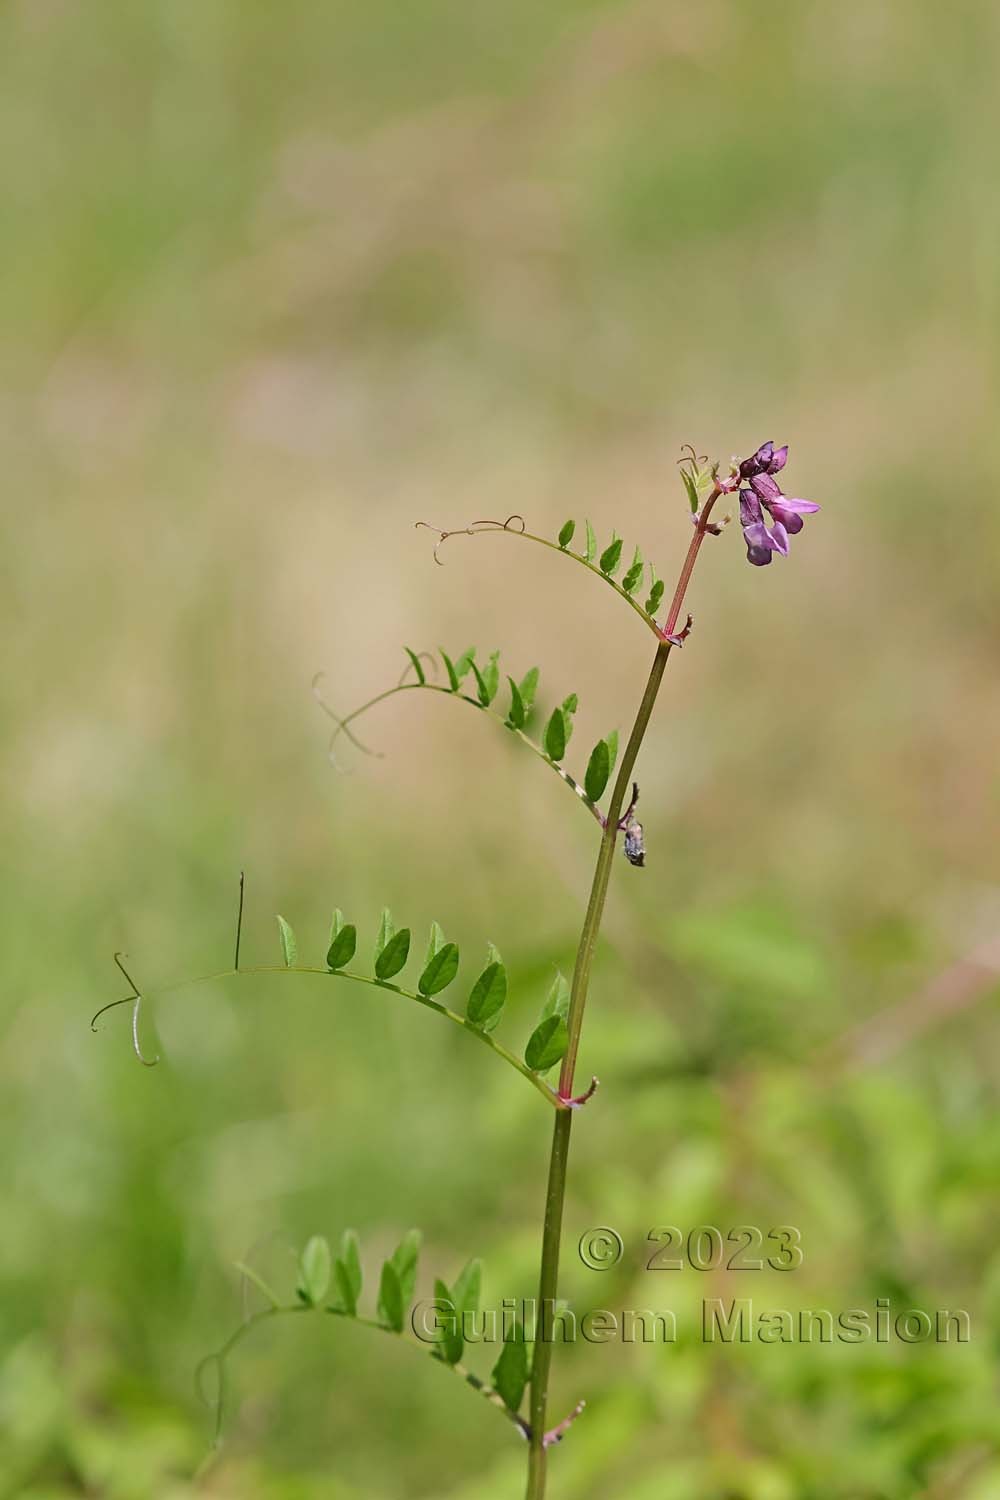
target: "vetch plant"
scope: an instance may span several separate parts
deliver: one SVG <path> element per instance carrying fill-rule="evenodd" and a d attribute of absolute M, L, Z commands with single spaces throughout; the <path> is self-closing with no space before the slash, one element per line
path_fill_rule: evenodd
<path fill-rule="evenodd" d="M 623 749 L 615 730 L 597 740 L 579 782 L 563 766 L 573 733 L 578 697 L 570 692 L 536 725 L 539 669 L 515 677 L 502 670 L 499 651 L 482 657 L 471 647 L 457 654 L 406 649 L 408 663 L 400 681 L 344 717 L 333 711 L 314 682 L 316 697 L 334 724 L 329 752 L 335 764 L 341 738 L 372 754 L 358 733 L 358 719 L 391 696 L 409 692 L 439 693 L 470 706 L 513 734 L 573 792 L 600 828 L 599 846 L 571 981 L 557 975 L 534 1028 L 520 1053 L 498 1038 L 508 993 L 507 970 L 491 942 L 471 984 L 460 980 L 460 951 L 435 921 L 418 963 L 410 927 L 397 927 L 388 909 L 380 917 L 369 965 L 359 958 L 359 931 L 339 910 L 334 913 L 324 961 L 303 964 L 292 926 L 277 916 L 281 963 L 247 968 L 240 961 L 243 903 L 242 875 L 233 964 L 187 984 L 251 974 L 319 975 L 362 984 L 424 1008 L 464 1031 L 530 1085 L 552 1111 L 552 1139 L 544 1205 L 537 1300 L 543 1323 L 558 1303 L 560 1245 L 574 1116 L 595 1096 L 597 1078 L 578 1090 L 576 1065 L 592 970 L 617 847 L 633 867 L 645 866 L 646 852 L 634 772 L 671 653 L 688 639 L 693 619 L 684 609 L 692 574 L 706 538 L 720 536 L 730 517 L 715 518 L 719 500 L 736 494 L 749 562 L 766 566 L 803 527 L 802 517 L 820 509 L 814 502 L 784 496 L 774 476 L 785 468 L 788 450 L 766 442 L 748 458 L 733 460 L 728 473 L 688 448 L 680 466 L 694 527 L 666 613 L 660 620 L 666 585 L 636 547 L 626 568 L 624 540 L 616 535 L 602 549 L 591 521 L 568 520 L 554 540 L 529 532 L 520 515 L 437 532 L 434 557 L 453 536 L 501 536 L 541 546 L 587 570 L 628 604 L 655 639 L 653 664 Z M 526 1500 L 545 1496 L 548 1452 L 565 1437 L 584 1404 L 554 1423 L 548 1410 L 553 1340 L 529 1337 L 518 1321 L 506 1329 L 499 1356 L 487 1380 L 465 1364 L 467 1320 L 479 1310 L 482 1263 L 473 1259 L 448 1283 L 438 1275 L 434 1284 L 438 1320 L 429 1355 L 498 1409 L 528 1446 Z M 416 1282 L 421 1235 L 412 1229 L 382 1267 L 371 1311 L 363 1312 L 362 1256 L 356 1234 L 346 1228 L 335 1254 L 322 1236 L 312 1236 L 300 1255 L 294 1295 L 283 1300 L 251 1266 L 238 1267 L 264 1303 L 201 1368 L 216 1371 L 216 1442 L 223 1421 L 226 1361 L 242 1340 L 267 1318 L 312 1312 L 352 1319 L 406 1341 L 427 1355 L 428 1341 L 406 1333 Z M 131 1005 L 133 1050 L 148 1067 L 139 1033 L 143 993 L 115 954 L 132 993 L 108 1006 Z M 464 992 L 464 1002 L 449 1007 L 440 996 Z M 408 967 L 417 978 L 402 982 Z"/>

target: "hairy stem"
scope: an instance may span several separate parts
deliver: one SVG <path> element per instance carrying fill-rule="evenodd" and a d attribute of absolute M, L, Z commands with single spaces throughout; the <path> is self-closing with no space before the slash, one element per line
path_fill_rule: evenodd
<path fill-rule="evenodd" d="M 620 821 L 634 767 L 658 694 L 672 643 L 660 641 L 615 782 L 578 947 L 567 1023 L 569 1040 L 560 1075 L 559 1096 L 566 1101 L 572 1097 L 574 1074 L 593 961 L 604 911 Z M 545 1439 L 552 1342 L 546 1331 L 546 1309 L 553 1306 L 558 1292 L 559 1257 L 573 1114 L 569 1110 L 555 1116 L 545 1203 L 538 1299 L 539 1335 L 535 1342 L 531 1376 L 530 1415 L 531 1432 L 526 1500 L 543 1500 L 546 1486 L 547 1454 Z M 707 529 L 708 517 L 721 492 L 716 486 L 703 504 L 678 580 L 663 633 L 674 635 L 687 588 Z"/>

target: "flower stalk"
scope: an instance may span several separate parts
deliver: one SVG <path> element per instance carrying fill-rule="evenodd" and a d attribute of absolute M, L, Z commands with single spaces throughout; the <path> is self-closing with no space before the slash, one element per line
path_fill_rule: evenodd
<path fill-rule="evenodd" d="M 704 538 L 711 531 L 710 514 L 723 489 L 716 483 L 699 511 L 663 631 L 617 775 L 601 841 L 575 963 L 567 1025 L 569 1039 L 560 1074 L 558 1093 L 561 1100 L 572 1100 L 575 1069 L 592 968 L 604 912 L 620 822 L 634 768 L 659 692 L 673 642 L 665 637 L 674 636 L 686 594 Z M 573 1112 L 567 1109 L 556 1114 L 551 1147 L 543 1227 L 538 1306 L 552 1305 L 557 1298 L 560 1249 Z M 540 1340 L 535 1344 L 530 1393 L 530 1446 L 526 1500 L 541 1500 L 545 1493 L 547 1465 L 546 1426 L 552 1341 Z"/>

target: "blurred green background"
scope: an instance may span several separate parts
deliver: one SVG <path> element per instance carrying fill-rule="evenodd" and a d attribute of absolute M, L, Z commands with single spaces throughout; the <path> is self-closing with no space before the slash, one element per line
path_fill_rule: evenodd
<path fill-rule="evenodd" d="M 120 947 L 144 987 L 228 963 L 239 869 L 248 871 L 244 958 L 274 961 L 278 910 L 318 961 L 334 903 L 362 925 L 366 950 L 382 903 L 422 932 L 435 916 L 463 946 L 467 980 L 490 938 L 505 952 L 513 985 L 502 1037 L 523 1045 L 555 965 L 569 967 L 595 852 L 594 827 L 532 757 L 472 713 L 429 697 L 396 699 L 365 727 L 386 758 L 332 771 L 311 675 L 343 709 L 398 677 L 401 645 L 502 648 L 515 675 L 538 662 L 552 698 L 581 693 L 573 771 L 596 736 L 631 721 L 651 652 L 640 623 L 581 570 L 505 539 L 455 540 L 438 570 L 421 519 L 446 527 L 516 510 L 549 535 L 572 513 L 638 543 L 670 578 L 690 534 L 675 464 L 682 442 L 724 460 L 769 438 L 792 445 L 787 488 L 824 503 L 784 563 L 748 569 L 735 527 L 705 549 L 691 596 L 697 631 L 670 675 L 640 766 L 649 867 L 618 866 L 580 1063 L 604 1088 L 575 1130 L 563 1276 L 574 1305 L 674 1307 L 685 1331 L 702 1295 L 752 1295 L 761 1306 L 967 1307 L 973 1342 L 954 1346 L 577 1348 L 556 1353 L 554 1409 L 590 1408 L 552 1462 L 552 1500 L 1000 1496 L 997 1402 L 1000 890 L 997 861 L 1000 520 L 992 481 L 998 387 L 997 9 L 978 0 L 701 0 L 700 4 L 201 0 L 8 0 L 0 12 L 1 434 L 5 494 L 2 909 L 0 1496 L 502 1500 L 521 1493 L 523 1453 L 507 1425 L 428 1362 L 367 1331 L 307 1318 L 262 1331 L 237 1356 L 224 1450 L 198 1482 L 212 1421 L 193 1391 L 193 1368 L 240 1320 L 239 1257 L 289 1288 L 304 1237 L 358 1226 L 369 1274 L 410 1224 L 427 1236 L 421 1289 L 482 1253 L 490 1301 L 533 1292 L 549 1123 L 544 1104 L 456 1030 L 359 987 L 245 980 L 165 997 L 145 1025 L 159 1068 L 137 1065 L 124 1009 L 87 1031 L 95 1007 L 125 990 L 110 957 Z M 646 1231 L 662 1223 L 798 1225 L 806 1258 L 793 1277 L 646 1273 Z M 573 1247 L 592 1224 L 616 1225 L 627 1251 L 615 1273 L 586 1272 Z"/>

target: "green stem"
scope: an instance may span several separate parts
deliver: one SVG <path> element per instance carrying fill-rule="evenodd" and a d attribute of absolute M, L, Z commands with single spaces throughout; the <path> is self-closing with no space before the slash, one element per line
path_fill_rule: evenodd
<path fill-rule="evenodd" d="M 636 761 L 657 697 L 672 645 L 667 641 L 660 641 L 618 773 L 610 803 L 577 952 L 567 1023 L 569 1040 L 560 1075 L 559 1096 L 567 1102 L 572 1096 L 575 1067 L 594 954 L 602 921 L 622 811 Z M 546 1311 L 557 1299 L 560 1248 L 573 1113 L 569 1110 L 555 1117 L 545 1203 L 538 1299 L 539 1336 L 534 1347 L 530 1400 L 531 1432 L 526 1500 L 543 1500 L 546 1486 L 547 1454 L 545 1441 L 552 1340 L 545 1335 Z M 674 635 L 686 592 L 707 528 L 708 517 L 721 491 L 715 487 L 702 508 L 678 580 L 663 634 Z"/>

